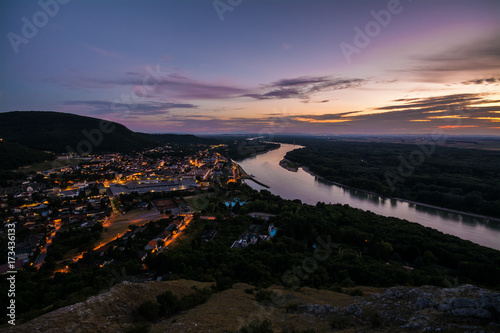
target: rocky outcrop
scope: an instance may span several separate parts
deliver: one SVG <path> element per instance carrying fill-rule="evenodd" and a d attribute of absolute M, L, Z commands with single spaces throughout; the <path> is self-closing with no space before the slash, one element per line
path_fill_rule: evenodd
<path fill-rule="evenodd" d="M 387 289 L 384 294 L 373 294 L 368 301 L 360 297 L 360 301 L 345 307 L 338 307 L 314 305 L 301 306 L 299 310 L 303 315 L 332 316 L 335 320 L 348 319 L 349 326 L 354 327 L 365 326 L 382 329 L 404 329 L 431 332 L 437 332 L 451 330 L 474 332 L 500 332 L 500 293 L 494 292 L 469 285 L 465 285 L 455 288 L 441 288 L 428 286 L 415 288 L 401 287 L 394 287 Z"/>

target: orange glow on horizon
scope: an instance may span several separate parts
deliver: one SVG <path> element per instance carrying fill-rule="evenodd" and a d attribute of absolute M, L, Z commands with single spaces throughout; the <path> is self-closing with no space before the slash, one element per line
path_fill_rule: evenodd
<path fill-rule="evenodd" d="M 500 122 L 500 117 L 476 117 L 472 119 L 485 120 L 490 120 L 492 122 Z"/>
<path fill-rule="evenodd" d="M 476 125 L 447 125 L 445 126 L 439 126 L 440 129 L 448 129 L 465 128 L 471 128 L 480 127 Z"/>
<path fill-rule="evenodd" d="M 466 116 L 454 115 L 446 115 L 444 116 L 429 116 L 428 119 L 467 119 L 470 118 Z"/>
<path fill-rule="evenodd" d="M 352 121 L 349 119 L 332 119 L 320 120 L 312 118 L 302 117 L 295 117 L 294 120 L 302 122 L 317 123 L 336 123 L 347 122 Z"/>

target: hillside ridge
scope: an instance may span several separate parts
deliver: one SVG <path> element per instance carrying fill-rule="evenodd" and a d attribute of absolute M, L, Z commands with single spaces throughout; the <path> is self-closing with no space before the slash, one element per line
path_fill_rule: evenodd
<path fill-rule="evenodd" d="M 412 330 L 443 331 L 451 330 L 458 332 L 466 331 L 497 330 L 500 326 L 500 293 L 469 285 L 463 285 L 450 288 L 441 288 L 432 286 L 412 287 L 397 286 L 385 289 L 362 287 L 353 296 L 327 290 L 319 290 L 307 287 L 295 292 L 278 286 L 268 287 L 268 291 L 278 294 L 285 301 L 278 304 L 256 302 L 250 285 L 239 283 L 227 290 L 215 293 L 205 304 L 146 325 L 148 332 L 236 332 L 243 326 L 249 327 L 252 323 L 268 320 L 272 325 L 274 332 L 282 332 L 283 328 L 311 329 L 317 332 L 334 329 L 339 330 L 366 329 L 374 331 Z M 154 301 L 156 296 L 166 291 L 182 296 L 191 293 L 194 288 L 210 287 L 210 282 L 199 282 L 186 280 L 137 283 L 126 281 L 114 286 L 110 290 L 89 298 L 85 301 L 53 311 L 6 331 L 11 332 L 23 331 L 64 332 L 96 331 L 103 332 L 125 332 L 139 326 L 135 314 L 137 308 L 145 301 Z"/>
<path fill-rule="evenodd" d="M 81 155 L 86 155 L 94 153 L 129 152 L 138 151 L 169 143 L 200 143 L 205 141 L 193 135 L 159 134 L 151 134 L 136 132 L 119 123 L 91 117 L 52 111 L 13 111 L 0 113 L 0 137 L 13 143 L 19 144 L 35 150 L 50 151 L 57 153 L 75 153 Z"/>

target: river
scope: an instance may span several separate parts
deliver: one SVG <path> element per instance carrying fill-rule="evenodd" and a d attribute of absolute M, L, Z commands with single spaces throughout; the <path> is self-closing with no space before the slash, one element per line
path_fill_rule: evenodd
<path fill-rule="evenodd" d="M 272 193 L 286 199 L 299 199 L 304 203 L 315 205 L 318 202 L 347 204 L 352 207 L 361 209 L 385 216 L 397 217 L 403 219 L 436 229 L 444 233 L 454 235 L 466 240 L 494 249 L 500 250 L 500 222 L 453 212 L 445 210 L 394 199 L 386 199 L 379 196 L 362 191 L 340 186 L 326 182 L 306 172 L 301 168 L 296 172 L 286 170 L 280 166 L 279 162 L 287 152 L 301 147 L 288 144 L 281 144 L 281 148 L 248 158 L 238 163 L 246 172 L 260 182 L 269 186 L 268 190 Z M 250 180 L 244 180 L 249 185 L 258 191 L 265 188 Z"/>

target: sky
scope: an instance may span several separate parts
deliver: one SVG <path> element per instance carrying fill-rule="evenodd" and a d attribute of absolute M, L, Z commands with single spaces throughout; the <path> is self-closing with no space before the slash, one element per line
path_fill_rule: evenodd
<path fill-rule="evenodd" d="M 430 134 L 438 131 L 455 135 L 500 135 L 500 1 L 486 0 L 439 1 L 419 0 L 320 1 L 316 0 L 42 0 L 38 1 L 0 0 L 0 112 L 33 110 L 66 112 L 120 122 L 132 130 L 153 133 L 262 133 L 266 134 L 301 133 L 337 135 L 346 134 Z"/>

